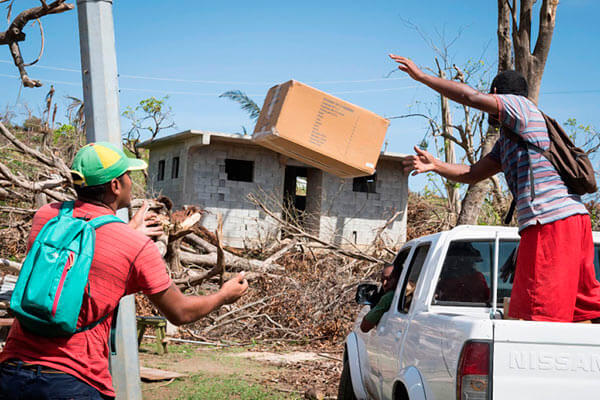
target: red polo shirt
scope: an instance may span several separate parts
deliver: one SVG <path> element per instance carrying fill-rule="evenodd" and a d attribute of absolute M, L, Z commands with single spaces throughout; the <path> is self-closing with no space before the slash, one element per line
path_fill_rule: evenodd
<path fill-rule="evenodd" d="M 110 223 L 97 229 L 94 256 L 89 274 L 90 296 L 84 295 L 78 326 L 85 326 L 112 312 L 123 295 L 141 292 L 147 295 L 155 294 L 165 290 L 172 284 L 160 253 L 152 240 L 122 223 Z M 71 374 L 99 390 L 103 395 L 115 396 L 108 367 L 109 348 L 108 340 L 112 319 L 111 315 L 101 323 L 92 329 L 64 338 L 48 338 L 26 331 L 16 321 L 12 326 L 4 349 L 0 356 L 0 362 L 12 359 L 45 366 Z M 53 203 L 43 207 L 35 214 L 28 243 L 28 249 L 32 245 L 36 236 L 46 222 L 57 215 L 61 204 Z M 108 208 L 88 203 L 77 201 L 73 213 L 75 217 L 93 218 L 113 212 Z"/>

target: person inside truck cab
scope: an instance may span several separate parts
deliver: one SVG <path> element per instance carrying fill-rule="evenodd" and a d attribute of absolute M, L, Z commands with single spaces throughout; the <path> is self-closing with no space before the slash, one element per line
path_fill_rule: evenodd
<path fill-rule="evenodd" d="M 458 103 L 486 112 L 491 126 L 499 129 L 499 136 L 492 150 L 473 165 L 452 164 L 441 161 L 428 152 L 415 147 L 416 155 L 408 156 L 403 161 L 405 172 L 413 171 L 412 175 L 429 172 L 436 172 L 450 181 L 471 184 L 487 179 L 502 171 L 514 199 L 518 199 L 516 210 L 520 241 L 508 315 L 515 319 L 562 322 L 600 321 L 600 282 L 596 279 L 594 267 L 594 246 L 592 237 L 590 216 L 580 196 L 569 192 L 567 185 L 554 166 L 544 156 L 527 145 L 529 143 L 545 151 L 550 149 L 551 142 L 544 116 L 533 101 L 528 98 L 528 82 L 520 73 L 512 70 L 500 72 L 492 81 L 489 93 L 482 93 L 462 83 L 444 79 L 425 73 L 409 58 L 390 54 L 390 58 L 398 64 L 398 68 L 417 81 Z M 521 146 L 514 140 L 513 133 L 527 144 Z"/>
<path fill-rule="evenodd" d="M 454 302 L 481 303 L 488 303 L 490 299 L 490 289 L 484 275 L 476 269 L 476 263 L 483 261 L 481 254 L 471 243 L 465 242 L 453 242 L 450 246 L 448 250 L 434 296 L 437 301 Z"/>
<path fill-rule="evenodd" d="M 381 276 L 382 285 L 381 290 L 382 294 L 374 307 L 364 316 L 360 327 L 363 332 L 367 332 L 374 328 L 379 322 L 384 313 L 388 311 L 391 305 L 396 287 L 402 270 L 401 266 L 396 267 L 392 264 L 385 264 Z"/>

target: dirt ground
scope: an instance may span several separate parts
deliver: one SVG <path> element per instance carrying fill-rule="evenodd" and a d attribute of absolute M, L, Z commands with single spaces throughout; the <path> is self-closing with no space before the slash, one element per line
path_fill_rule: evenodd
<path fill-rule="evenodd" d="M 155 382 L 143 382 L 142 387 L 144 399 L 168 400 L 181 399 L 238 399 L 243 400 L 266 399 L 335 399 L 342 366 L 342 349 L 314 350 L 305 348 L 288 346 L 284 348 L 256 346 L 219 348 L 189 344 L 169 344 L 169 354 L 157 355 L 154 345 L 144 341 L 139 353 L 141 366 L 182 373 L 186 377 Z"/>

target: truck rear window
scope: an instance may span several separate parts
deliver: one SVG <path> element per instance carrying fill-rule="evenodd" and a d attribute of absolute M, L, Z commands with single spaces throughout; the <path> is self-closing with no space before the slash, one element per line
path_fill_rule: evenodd
<path fill-rule="evenodd" d="M 491 290 L 491 283 L 494 254 L 494 241 L 452 241 L 448 249 L 434 295 L 432 303 L 438 305 L 469 306 L 490 306 L 492 297 Z M 517 245 L 518 241 L 500 241 L 499 266 L 503 265 Z M 509 282 L 504 282 L 499 278 L 498 287 L 498 303 L 502 304 L 504 297 L 509 297 L 513 285 Z"/>
<path fill-rule="evenodd" d="M 491 306 L 491 279 L 494 253 L 494 240 L 489 241 L 454 241 L 450 244 L 436 288 L 433 299 L 432 304 L 437 305 L 460 306 Z M 518 241 L 500 241 L 499 262 L 499 269 L 505 263 L 513 250 L 517 245 Z M 498 280 L 498 304 L 502 305 L 504 297 L 511 297 L 512 283 Z M 597 279 L 600 280 L 600 244 L 595 244 L 594 265 Z"/>

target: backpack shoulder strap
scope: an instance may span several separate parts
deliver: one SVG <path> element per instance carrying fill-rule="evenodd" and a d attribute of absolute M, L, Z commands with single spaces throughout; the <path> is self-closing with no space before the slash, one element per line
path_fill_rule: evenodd
<path fill-rule="evenodd" d="M 88 223 L 91 225 L 92 228 L 97 229 L 102 226 L 109 223 L 117 222 L 121 223 L 125 223 L 123 220 L 114 215 L 105 215 L 91 219 Z"/>
<path fill-rule="evenodd" d="M 526 150 L 530 149 L 535 151 L 545 156 L 547 151 L 534 144 L 523 139 L 522 137 L 506 127 L 505 126 L 503 130 L 506 137 L 510 140 L 515 143 L 520 147 Z M 549 137 L 551 135 L 548 133 Z"/>
<path fill-rule="evenodd" d="M 75 201 L 66 201 L 62 203 L 59 213 L 59 216 L 72 216 Z"/>

